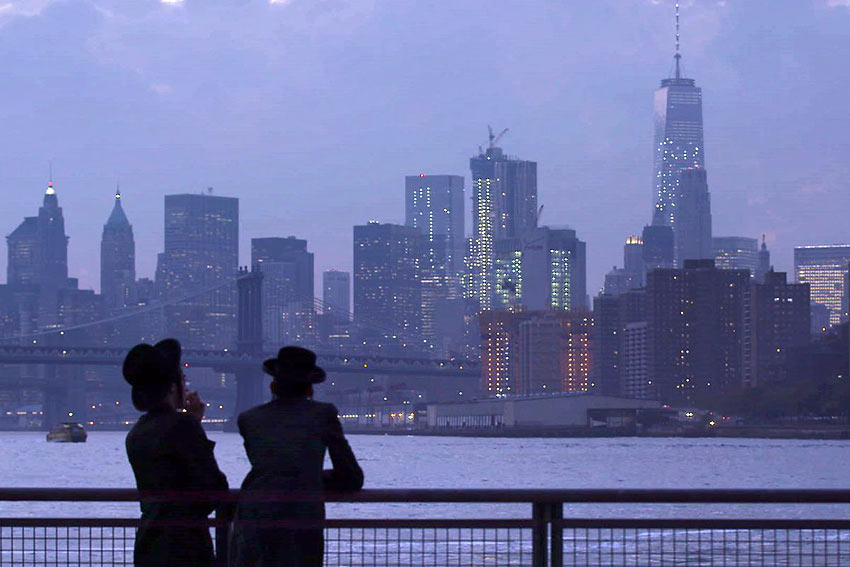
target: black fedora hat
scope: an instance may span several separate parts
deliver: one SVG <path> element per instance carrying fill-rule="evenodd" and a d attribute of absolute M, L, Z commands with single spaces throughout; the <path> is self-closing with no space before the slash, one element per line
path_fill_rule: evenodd
<path fill-rule="evenodd" d="M 129 351 L 123 362 L 122 373 L 125 379 L 131 386 L 138 387 L 154 386 L 178 381 L 182 349 L 180 343 L 175 339 L 169 338 L 152 345 L 145 343 L 138 344 Z"/>
<path fill-rule="evenodd" d="M 316 354 L 308 349 L 296 346 L 285 346 L 280 349 L 276 358 L 271 358 L 264 361 L 263 370 L 277 381 L 284 381 L 315 384 L 323 382 L 326 377 L 325 371 L 316 365 Z"/>

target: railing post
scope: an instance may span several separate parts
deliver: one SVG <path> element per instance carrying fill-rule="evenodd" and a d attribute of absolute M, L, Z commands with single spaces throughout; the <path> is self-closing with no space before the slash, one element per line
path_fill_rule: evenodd
<path fill-rule="evenodd" d="M 551 559 L 550 563 L 551 567 L 563 567 L 563 527 L 551 524 L 551 548 L 550 555 Z M 554 503 L 550 505 L 550 520 L 554 521 L 563 519 L 563 503 Z"/>
<path fill-rule="evenodd" d="M 219 505 L 215 512 L 215 563 L 217 567 L 228 567 L 230 536 L 230 527 L 233 515 L 231 504 L 224 503 Z"/>
<path fill-rule="evenodd" d="M 532 504 L 532 518 L 533 522 L 532 535 L 532 567 L 547 567 L 549 505 L 545 503 L 540 503 L 536 502 Z"/>

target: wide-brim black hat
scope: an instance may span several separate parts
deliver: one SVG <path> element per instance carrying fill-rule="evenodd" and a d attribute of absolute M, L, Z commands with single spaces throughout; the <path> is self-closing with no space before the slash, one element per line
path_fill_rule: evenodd
<path fill-rule="evenodd" d="M 296 346 L 285 346 L 280 349 L 276 358 L 266 359 L 263 364 L 263 370 L 277 381 L 282 381 L 314 384 L 323 382 L 326 377 L 325 371 L 316 365 L 316 354 L 308 349 Z"/>
<path fill-rule="evenodd" d="M 145 343 L 138 344 L 129 351 L 123 362 L 122 373 L 125 379 L 131 386 L 138 387 L 153 386 L 175 382 L 180 376 L 181 355 L 182 351 L 180 343 L 175 339 L 169 338 L 152 345 Z"/>

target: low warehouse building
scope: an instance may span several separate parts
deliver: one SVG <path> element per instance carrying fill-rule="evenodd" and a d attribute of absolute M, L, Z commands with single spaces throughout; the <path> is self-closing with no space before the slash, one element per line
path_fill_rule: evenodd
<path fill-rule="evenodd" d="M 620 421 L 632 421 L 639 410 L 660 408 L 658 401 L 616 397 L 576 392 L 542 396 L 486 399 L 438 404 L 429 404 L 427 408 L 428 426 L 434 428 L 536 427 L 543 428 L 605 426 L 609 415 Z"/>

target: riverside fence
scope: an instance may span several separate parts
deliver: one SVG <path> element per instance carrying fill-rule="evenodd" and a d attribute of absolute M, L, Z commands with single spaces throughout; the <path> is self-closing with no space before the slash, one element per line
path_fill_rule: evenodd
<path fill-rule="evenodd" d="M 837 516 L 833 518 L 739 517 L 700 518 L 705 505 L 730 506 L 748 503 L 752 508 L 780 504 L 785 509 L 802 505 L 837 504 L 844 515 L 850 511 L 850 491 L 842 490 L 366 490 L 354 493 L 292 494 L 270 493 L 249 495 L 264 501 L 323 501 L 331 503 L 356 503 L 361 511 L 380 504 L 408 505 L 446 503 L 460 506 L 483 504 L 524 504 L 528 513 L 509 518 L 329 518 L 322 523 L 325 534 L 325 566 L 553 566 L 752 566 L 850 566 L 850 520 Z M 142 493 L 123 489 L 62 489 L 0 488 L 0 565 L 30 566 L 131 565 L 138 518 L 60 517 L 15 517 L 4 512 L 8 503 L 72 503 L 75 510 L 93 512 L 105 503 L 129 503 L 143 499 L 174 502 L 216 501 L 221 509 L 206 523 L 212 533 L 221 565 L 226 565 L 231 505 L 241 497 L 238 491 L 209 494 Z M 684 505 L 691 515 L 684 518 L 594 518 L 564 517 L 565 504 Z M 283 518 L 275 524 L 299 526 Z"/>

